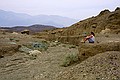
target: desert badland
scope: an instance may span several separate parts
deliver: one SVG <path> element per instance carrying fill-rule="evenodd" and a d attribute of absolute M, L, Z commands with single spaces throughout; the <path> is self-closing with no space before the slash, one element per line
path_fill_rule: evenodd
<path fill-rule="evenodd" d="M 19 32 L 13 32 L 3 29 L 0 30 L 0 80 L 120 80 L 120 9 L 119 7 L 112 11 L 106 10 L 102 11 L 96 16 L 94 16 L 84 20 L 82 20 L 74 24 L 69 27 L 53 29 L 54 30 L 46 30 L 32 34 L 26 35 L 28 34 L 22 34 Z M 92 30 L 95 34 L 95 43 L 83 43 L 79 42 L 84 38 L 84 36 L 89 34 Z"/>

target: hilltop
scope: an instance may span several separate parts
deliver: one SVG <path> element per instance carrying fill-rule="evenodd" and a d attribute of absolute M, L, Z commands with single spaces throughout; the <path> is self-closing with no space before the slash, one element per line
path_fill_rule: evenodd
<path fill-rule="evenodd" d="M 50 30 L 56 29 L 56 27 L 47 25 L 43 25 L 35 24 L 36 25 L 26 26 L 22 26 L 8 27 L 0 27 L 0 29 L 4 29 L 9 32 L 18 32 L 19 33 L 24 30 L 29 30 L 31 34 L 33 34 L 39 32 Z"/>
<path fill-rule="evenodd" d="M 92 31 L 96 33 L 100 33 L 101 31 L 106 29 L 107 28 L 111 30 L 110 34 L 111 33 L 119 33 L 120 31 L 120 9 L 118 6 L 115 10 L 115 11 L 110 12 L 109 10 L 105 10 L 100 12 L 97 16 L 94 16 L 92 17 L 78 22 L 65 29 L 62 33 L 62 35 L 78 35 L 83 33 L 84 32 L 88 33 Z"/>

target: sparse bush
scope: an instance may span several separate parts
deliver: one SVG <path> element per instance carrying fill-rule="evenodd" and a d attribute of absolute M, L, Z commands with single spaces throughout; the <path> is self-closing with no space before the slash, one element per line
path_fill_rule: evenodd
<path fill-rule="evenodd" d="M 105 37 L 109 37 L 109 35 L 105 35 Z"/>
<path fill-rule="evenodd" d="M 6 35 L 6 33 L 4 32 L 1 33 L 4 35 Z"/>
<path fill-rule="evenodd" d="M 75 63 L 79 61 L 79 59 L 78 54 L 74 54 L 76 53 L 72 54 L 68 54 L 65 58 L 61 66 L 68 67 L 66 66 L 70 66 L 70 65 Z"/>
<path fill-rule="evenodd" d="M 15 39 L 11 38 L 10 37 L 10 41 L 13 41 Z"/>
<path fill-rule="evenodd" d="M 77 48 L 75 47 L 77 46 L 73 45 L 68 48 L 72 49 L 70 48 Z"/>
<path fill-rule="evenodd" d="M 48 49 L 49 45 L 47 42 L 43 41 L 41 42 L 33 42 L 23 45 L 30 49 L 34 50 L 45 51 Z"/>
<path fill-rule="evenodd" d="M 51 42 L 50 46 L 53 47 L 55 47 L 61 44 L 60 42 Z"/>
<path fill-rule="evenodd" d="M 30 60 L 34 60 L 38 57 L 36 55 L 32 55 L 29 57 Z"/>
<path fill-rule="evenodd" d="M 63 46 L 62 44 L 62 47 L 66 47 L 65 43 Z"/>
<path fill-rule="evenodd" d="M 17 39 L 14 41 L 18 42 L 21 41 Z"/>

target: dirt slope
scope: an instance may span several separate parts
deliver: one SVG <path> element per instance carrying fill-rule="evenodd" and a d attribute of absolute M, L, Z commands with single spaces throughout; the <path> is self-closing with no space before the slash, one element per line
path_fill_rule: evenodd
<path fill-rule="evenodd" d="M 96 55 L 93 57 L 91 57 L 79 64 L 73 67 L 68 70 L 65 71 L 61 73 L 59 73 L 59 77 L 58 75 L 55 80 L 120 80 L 120 52 L 113 51 L 110 51 Z"/>
<path fill-rule="evenodd" d="M 119 33 L 120 31 L 120 9 L 119 7 L 115 9 L 115 11 L 110 12 L 109 10 L 105 10 L 100 12 L 97 16 L 93 17 L 80 21 L 65 29 L 62 33 L 62 35 L 67 36 L 79 35 L 85 32 L 88 33 L 92 31 L 96 33 L 100 33 L 101 31 L 106 29 L 107 28 L 111 29 L 111 32 L 109 33 Z"/>
<path fill-rule="evenodd" d="M 68 43 L 76 45 L 78 45 L 80 40 L 85 36 L 83 35 L 89 35 L 91 31 L 95 33 L 97 35 L 98 35 L 102 34 L 103 36 L 108 33 L 113 34 L 119 34 L 120 32 L 120 9 L 119 7 L 117 8 L 113 11 L 106 10 L 102 11 L 96 16 L 88 18 L 89 19 L 82 20 L 70 26 L 65 28 L 57 29 L 49 31 L 46 33 L 47 32 L 38 33 L 36 36 L 36 37 L 43 38 L 47 40 L 54 41 L 56 40 L 61 42 L 64 43 Z"/>

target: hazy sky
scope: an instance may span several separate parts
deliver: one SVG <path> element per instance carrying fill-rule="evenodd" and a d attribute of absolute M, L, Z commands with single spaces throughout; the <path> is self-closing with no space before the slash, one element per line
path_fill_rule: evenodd
<path fill-rule="evenodd" d="M 120 0 L 0 0 L 0 9 L 8 11 L 11 11 L 19 13 L 26 13 L 32 15 L 38 15 L 42 14 L 49 15 L 58 15 L 68 17 L 80 19 L 84 19 L 98 14 L 101 10 L 108 9 L 112 11 L 117 7 L 120 7 Z"/>

